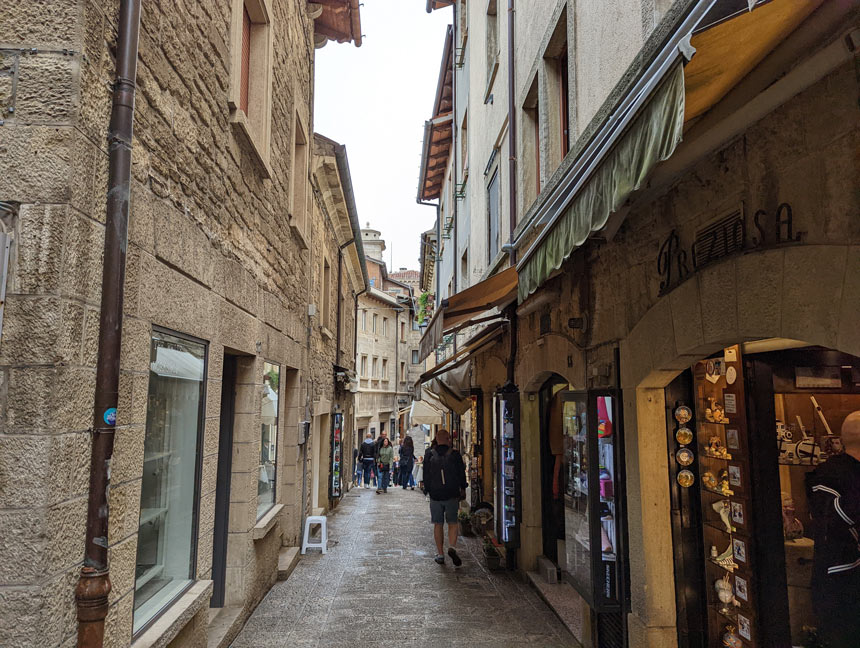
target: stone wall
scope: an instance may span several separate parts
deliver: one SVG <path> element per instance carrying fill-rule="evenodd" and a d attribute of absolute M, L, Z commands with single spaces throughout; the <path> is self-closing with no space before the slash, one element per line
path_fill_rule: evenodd
<path fill-rule="evenodd" d="M 331 227 L 314 220 L 299 237 L 291 230 L 288 209 L 292 184 L 292 120 L 297 113 L 312 133 L 313 25 L 301 0 L 272 0 L 274 56 L 270 179 L 266 179 L 250 149 L 229 125 L 230 4 L 187 1 L 142 3 L 118 426 L 112 468 L 109 545 L 113 587 L 105 644 L 112 646 L 130 645 L 151 332 L 155 325 L 209 342 L 196 578 L 210 578 L 223 357 L 226 351 L 255 359 L 248 427 L 257 436 L 263 359 L 282 365 L 283 384 L 279 450 L 280 523 L 261 544 L 247 540 L 246 552 L 234 565 L 242 568 L 241 597 L 247 612 L 273 582 L 280 544 L 297 542 L 302 509 L 297 426 L 317 398 L 349 400 L 335 393 L 332 375 L 335 342 L 313 326 L 308 337 L 307 305 L 320 290 L 316 259 L 307 249 L 308 239 L 337 259 Z M 0 4 L 0 95 L 5 103 L 0 136 L 0 200 L 21 204 L 16 217 L 3 224 L 15 234 L 0 355 L 0 564 L 0 631 L 5 646 L 73 646 L 76 628 L 73 590 L 82 559 L 97 341 L 107 169 L 107 138 L 118 6 L 110 0 L 67 0 Z M 236 464 L 233 479 L 253 527 L 257 491 Z M 344 291 L 343 357 L 352 356 L 352 299 L 349 286 Z"/>

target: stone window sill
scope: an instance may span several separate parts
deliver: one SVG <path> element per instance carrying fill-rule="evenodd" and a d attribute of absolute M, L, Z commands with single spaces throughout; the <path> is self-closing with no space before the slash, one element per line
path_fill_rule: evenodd
<path fill-rule="evenodd" d="M 268 160 L 268 156 L 265 153 L 266 149 L 251 128 L 248 118 L 244 111 L 240 109 L 234 109 L 229 116 L 234 129 L 249 145 L 254 157 L 260 165 L 263 177 L 269 179 L 273 176 L 273 172 Z"/>
<path fill-rule="evenodd" d="M 201 580 L 196 582 L 144 632 L 132 642 L 131 648 L 162 648 L 168 645 L 195 616 L 201 609 L 208 606 L 213 588 L 213 580 Z"/>
<path fill-rule="evenodd" d="M 254 541 L 260 540 L 266 537 L 271 530 L 277 524 L 279 515 L 284 505 L 282 504 L 275 504 L 256 524 L 252 530 L 252 537 Z"/>

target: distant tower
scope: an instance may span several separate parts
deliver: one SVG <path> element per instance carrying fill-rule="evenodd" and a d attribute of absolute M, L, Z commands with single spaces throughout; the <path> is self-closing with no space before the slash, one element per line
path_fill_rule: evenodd
<path fill-rule="evenodd" d="M 385 242 L 380 236 L 380 231 L 370 228 L 369 221 L 361 232 L 365 255 L 376 260 L 383 261 L 383 253 L 386 248 Z"/>

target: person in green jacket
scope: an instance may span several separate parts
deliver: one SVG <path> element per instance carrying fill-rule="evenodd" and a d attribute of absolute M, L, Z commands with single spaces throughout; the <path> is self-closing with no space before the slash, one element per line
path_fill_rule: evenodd
<path fill-rule="evenodd" d="M 378 455 L 378 465 L 379 479 L 377 493 L 387 493 L 387 490 L 390 477 L 390 473 L 394 458 L 394 450 L 389 439 L 385 437 L 379 450 Z"/>

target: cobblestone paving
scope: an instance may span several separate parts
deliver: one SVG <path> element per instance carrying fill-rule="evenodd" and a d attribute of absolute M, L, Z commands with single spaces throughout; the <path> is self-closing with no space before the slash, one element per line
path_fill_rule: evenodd
<path fill-rule="evenodd" d="M 309 548 L 287 581 L 277 583 L 262 601 L 232 645 L 236 648 L 335 646 L 437 647 L 458 646 L 502 647 L 530 645 L 546 647 L 575 646 L 579 645 L 534 591 L 507 572 L 487 572 L 478 539 L 460 539 L 458 546 L 464 565 L 456 570 L 447 557 L 444 567 L 436 564 L 428 506 L 419 492 L 390 488 L 388 494 L 376 495 L 373 490 L 352 489 L 329 519 L 329 547 L 326 556 Z"/>

